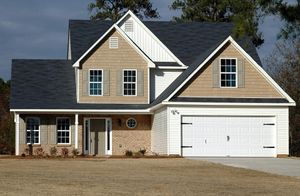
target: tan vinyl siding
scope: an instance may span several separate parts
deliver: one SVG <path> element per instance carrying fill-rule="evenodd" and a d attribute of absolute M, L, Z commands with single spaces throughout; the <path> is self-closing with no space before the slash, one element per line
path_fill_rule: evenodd
<path fill-rule="evenodd" d="M 215 58 L 215 59 L 211 61 L 198 73 L 195 76 L 178 94 L 179 97 L 247 97 L 256 98 L 254 97 L 276 98 L 283 97 L 278 92 L 254 67 L 250 62 L 246 60 L 242 54 L 231 44 L 227 44 Z M 214 61 L 216 58 L 231 58 L 244 59 L 244 73 L 245 71 L 243 87 L 233 88 L 214 88 L 213 82 L 213 78 L 212 67 Z"/>
<path fill-rule="evenodd" d="M 33 151 L 37 148 L 42 147 L 45 152 L 45 155 L 50 153 L 50 148 L 54 146 L 59 150 L 58 155 L 60 155 L 60 150 L 65 147 L 69 149 L 69 153 L 71 156 L 71 152 L 75 145 L 75 122 L 74 115 L 43 115 L 39 114 L 33 115 L 35 114 L 31 115 L 21 115 L 20 122 L 20 138 L 25 138 L 21 140 L 20 141 L 20 154 L 25 153 L 25 152 L 28 147 L 26 143 L 26 118 L 29 117 L 38 117 L 40 120 L 40 144 L 38 145 L 33 145 L 34 147 Z M 66 117 L 70 118 L 71 122 L 71 144 L 62 144 L 58 145 L 56 139 L 57 130 L 56 129 L 56 118 L 59 117 Z M 81 153 L 82 145 L 82 123 L 83 122 L 79 121 L 78 132 L 79 139 L 78 148 Z"/>
<path fill-rule="evenodd" d="M 131 104 L 140 103 L 148 103 L 148 69 L 146 60 L 117 32 L 113 32 L 112 34 L 108 36 L 118 37 L 118 49 L 109 49 L 109 40 L 107 37 L 104 41 L 82 64 L 81 69 L 79 69 L 79 102 L 82 103 L 133 103 Z M 144 85 L 143 86 L 143 94 L 136 94 L 142 96 L 122 96 L 118 95 L 119 88 L 118 87 L 118 80 L 119 74 L 122 69 L 132 69 L 143 70 Z M 110 85 L 104 89 L 110 91 L 105 93 L 106 96 L 88 96 L 89 93 L 87 88 L 89 84 L 84 84 L 89 82 L 84 73 L 88 73 L 88 69 L 101 69 L 109 71 L 109 82 L 106 82 Z M 120 82 L 122 83 L 122 79 Z"/>

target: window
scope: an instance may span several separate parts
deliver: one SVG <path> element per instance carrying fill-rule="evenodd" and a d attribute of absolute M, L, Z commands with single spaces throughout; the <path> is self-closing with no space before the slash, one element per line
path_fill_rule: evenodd
<path fill-rule="evenodd" d="M 93 96 L 102 95 L 102 70 L 90 70 L 89 73 L 89 95 Z"/>
<path fill-rule="evenodd" d="M 220 71 L 221 77 L 221 87 L 236 87 L 237 85 L 237 72 L 236 59 L 221 59 L 221 73 Z"/>
<path fill-rule="evenodd" d="M 136 119 L 132 118 L 128 118 L 130 119 L 127 119 L 126 124 L 128 128 L 133 129 L 137 126 L 137 122 Z"/>
<path fill-rule="evenodd" d="M 109 48 L 112 49 L 117 49 L 118 47 L 118 37 L 110 37 L 109 40 Z"/>
<path fill-rule="evenodd" d="M 125 23 L 125 32 L 133 32 L 133 21 L 131 20 L 127 20 Z"/>
<path fill-rule="evenodd" d="M 123 70 L 123 95 L 126 96 L 132 96 L 136 95 L 136 87 L 137 87 L 136 83 L 137 79 L 136 70 Z"/>
<path fill-rule="evenodd" d="M 26 143 L 29 144 L 40 144 L 40 122 L 39 118 L 27 118 L 26 121 Z"/>
<path fill-rule="evenodd" d="M 70 144 L 70 119 L 68 118 L 57 118 L 57 143 L 60 144 Z"/>

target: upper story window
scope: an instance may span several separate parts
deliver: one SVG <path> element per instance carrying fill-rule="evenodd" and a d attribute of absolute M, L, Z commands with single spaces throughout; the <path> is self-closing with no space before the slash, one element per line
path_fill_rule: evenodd
<path fill-rule="evenodd" d="M 126 96 L 135 96 L 137 92 L 137 71 L 135 70 L 123 70 L 123 95 Z"/>
<path fill-rule="evenodd" d="M 221 82 L 221 87 L 237 87 L 237 66 L 236 59 L 230 58 L 225 58 L 227 59 L 222 59 L 220 60 L 221 66 L 220 72 Z"/>
<path fill-rule="evenodd" d="M 124 25 L 125 25 L 125 32 L 133 32 L 133 20 L 127 20 Z"/>
<path fill-rule="evenodd" d="M 112 49 L 117 49 L 119 45 L 118 44 L 118 37 L 110 37 L 109 40 L 109 48 Z"/>
<path fill-rule="evenodd" d="M 29 144 L 40 144 L 40 119 L 38 118 L 33 118 L 31 117 L 26 119 L 26 143 Z"/>
<path fill-rule="evenodd" d="M 93 96 L 97 96 L 102 95 L 102 83 L 103 85 L 102 78 L 102 70 L 89 70 L 89 95 Z"/>
<path fill-rule="evenodd" d="M 68 118 L 57 118 L 57 143 L 60 144 L 70 144 L 70 119 Z"/>

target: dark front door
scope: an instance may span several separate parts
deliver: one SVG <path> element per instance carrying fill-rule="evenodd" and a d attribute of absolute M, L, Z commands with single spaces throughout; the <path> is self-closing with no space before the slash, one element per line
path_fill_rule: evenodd
<path fill-rule="evenodd" d="M 106 134 L 105 125 L 105 119 L 91 119 L 90 122 L 90 155 L 105 155 L 105 132 Z"/>

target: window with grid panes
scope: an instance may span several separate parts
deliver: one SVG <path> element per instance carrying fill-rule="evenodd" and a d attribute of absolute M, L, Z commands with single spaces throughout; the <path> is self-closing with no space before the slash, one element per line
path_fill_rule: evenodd
<path fill-rule="evenodd" d="M 221 87 L 236 87 L 237 85 L 237 66 L 236 59 L 232 59 L 228 58 L 226 59 L 221 59 L 220 61 L 221 65 L 220 70 L 221 84 L 220 82 Z"/>
<path fill-rule="evenodd" d="M 27 118 L 26 121 L 26 143 L 29 144 L 39 144 L 40 142 L 40 137 L 39 139 L 40 131 L 40 122 L 39 118 Z"/>
<path fill-rule="evenodd" d="M 60 144 L 70 144 L 70 119 L 68 118 L 58 118 L 57 121 L 57 143 Z"/>
<path fill-rule="evenodd" d="M 132 96 L 136 95 L 137 79 L 137 75 L 136 70 L 123 70 L 123 95 L 126 96 Z"/>
<path fill-rule="evenodd" d="M 94 96 L 98 95 L 102 95 L 102 70 L 90 70 L 89 73 L 89 95 Z"/>

